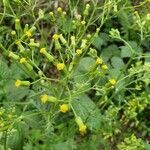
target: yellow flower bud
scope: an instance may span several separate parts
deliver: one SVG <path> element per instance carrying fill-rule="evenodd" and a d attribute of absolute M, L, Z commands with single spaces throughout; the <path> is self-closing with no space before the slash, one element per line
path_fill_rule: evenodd
<path fill-rule="evenodd" d="M 77 15 L 77 19 L 80 20 L 81 19 L 81 15 Z"/>
<path fill-rule="evenodd" d="M 53 12 L 49 12 L 49 13 L 52 17 L 54 14 Z"/>
<path fill-rule="evenodd" d="M 54 34 L 53 37 L 54 40 L 58 40 L 60 36 L 58 34 Z"/>
<path fill-rule="evenodd" d="M 29 83 L 31 82 L 27 81 L 16 80 L 15 85 L 18 89 L 19 86 L 29 86 L 31 84 Z"/>
<path fill-rule="evenodd" d="M 15 19 L 15 22 L 18 23 L 20 22 L 20 19 Z"/>
<path fill-rule="evenodd" d="M 31 37 L 32 35 L 33 34 L 29 31 L 26 31 L 25 34 L 27 37 Z"/>
<path fill-rule="evenodd" d="M 77 49 L 76 52 L 77 55 L 81 55 L 82 54 L 82 50 L 81 49 Z"/>
<path fill-rule="evenodd" d="M 16 31 L 12 30 L 14 31 L 11 31 L 11 35 L 14 35 L 12 36 L 16 35 Z"/>
<path fill-rule="evenodd" d="M 81 20 L 81 24 L 84 25 L 87 23 L 83 20 L 82 22 Z"/>
<path fill-rule="evenodd" d="M 65 113 L 69 111 L 69 105 L 67 104 L 63 104 L 61 105 L 60 106 L 60 112 Z"/>
<path fill-rule="evenodd" d="M 40 53 L 42 53 L 46 52 L 46 48 L 41 48 L 40 51 Z"/>
<path fill-rule="evenodd" d="M 56 67 L 57 67 L 57 71 L 58 69 L 59 71 L 64 69 L 65 66 L 64 63 L 58 63 Z"/>
<path fill-rule="evenodd" d="M 15 85 L 17 87 L 21 86 L 21 81 L 20 80 L 16 80 Z"/>
<path fill-rule="evenodd" d="M 116 84 L 116 80 L 114 79 L 109 79 L 109 83 L 112 85 L 115 85 Z"/>
<path fill-rule="evenodd" d="M 21 58 L 20 61 L 21 65 L 22 64 L 26 63 L 26 58 Z"/>
<path fill-rule="evenodd" d="M 63 11 L 63 15 L 66 15 L 66 13 L 67 12 Z"/>
<path fill-rule="evenodd" d="M 61 13 L 62 12 L 62 8 L 60 7 L 58 7 L 57 10 L 57 12 Z"/>
<path fill-rule="evenodd" d="M 97 58 L 96 63 L 97 65 L 101 65 L 103 62 L 104 61 L 100 58 Z"/>
<path fill-rule="evenodd" d="M 79 126 L 79 130 L 81 135 L 85 135 L 87 132 L 87 126 L 84 124 L 83 124 Z"/>
<path fill-rule="evenodd" d="M 48 102 L 48 95 L 45 94 L 41 96 L 41 102 L 44 103 Z"/>
<path fill-rule="evenodd" d="M 109 69 L 108 68 L 108 67 L 105 63 L 103 66 L 102 64 L 102 69 L 105 70 Z"/>

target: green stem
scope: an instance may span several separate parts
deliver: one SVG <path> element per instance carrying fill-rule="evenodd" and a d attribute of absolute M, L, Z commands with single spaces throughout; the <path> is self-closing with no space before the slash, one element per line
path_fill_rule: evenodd
<path fill-rule="evenodd" d="M 4 150 L 7 150 L 7 129 L 4 134 Z"/>

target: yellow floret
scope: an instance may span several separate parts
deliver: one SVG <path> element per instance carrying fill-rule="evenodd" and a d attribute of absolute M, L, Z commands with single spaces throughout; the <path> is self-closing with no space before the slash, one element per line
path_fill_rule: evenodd
<path fill-rule="evenodd" d="M 42 53 L 46 52 L 46 48 L 41 48 L 40 51 L 40 53 Z"/>
<path fill-rule="evenodd" d="M 25 32 L 26 36 L 31 37 L 32 35 L 33 34 L 29 31 L 27 31 Z"/>
<path fill-rule="evenodd" d="M 65 66 L 63 63 L 58 63 L 56 67 L 57 67 L 57 70 L 63 70 Z"/>
<path fill-rule="evenodd" d="M 58 13 L 62 12 L 62 8 L 60 7 L 58 7 L 57 10 L 57 12 L 60 12 Z"/>
<path fill-rule="evenodd" d="M 87 23 L 85 21 L 81 21 L 81 24 L 84 25 Z"/>
<path fill-rule="evenodd" d="M 65 113 L 69 111 L 69 105 L 67 104 L 63 104 L 61 105 L 60 106 L 60 112 Z"/>
<path fill-rule="evenodd" d="M 76 52 L 77 55 L 81 55 L 82 54 L 82 50 L 81 49 L 77 49 Z"/>
<path fill-rule="evenodd" d="M 16 35 L 16 31 L 12 30 L 14 31 L 11 31 L 11 35 Z"/>
<path fill-rule="evenodd" d="M 15 85 L 17 87 L 19 87 L 21 85 L 21 81 L 20 80 L 16 80 Z"/>
<path fill-rule="evenodd" d="M 105 63 L 103 66 L 102 64 L 102 69 L 105 70 L 109 69 L 108 68 L 108 67 Z"/>
<path fill-rule="evenodd" d="M 114 79 L 109 79 L 109 81 L 111 85 L 115 85 L 116 84 L 116 80 Z"/>
<path fill-rule="evenodd" d="M 41 99 L 42 103 L 46 103 L 48 100 L 48 95 L 45 94 L 41 96 Z"/>
<path fill-rule="evenodd" d="M 81 135 L 82 135 L 86 134 L 87 130 L 87 126 L 83 124 L 79 126 L 79 130 Z"/>
<path fill-rule="evenodd" d="M 54 34 L 53 37 L 54 40 L 58 40 L 59 39 L 59 35 L 58 34 Z"/>
<path fill-rule="evenodd" d="M 20 61 L 21 64 L 26 63 L 26 59 L 25 58 L 21 58 Z"/>
<path fill-rule="evenodd" d="M 49 12 L 49 13 L 52 17 L 54 14 L 53 12 Z"/>
<path fill-rule="evenodd" d="M 20 19 L 15 19 L 15 22 L 19 23 L 20 21 Z"/>
<path fill-rule="evenodd" d="M 104 61 L 100 58 L 97 58 L 96 63 L 97 65 L 101 65 L 103 62 Z"/>

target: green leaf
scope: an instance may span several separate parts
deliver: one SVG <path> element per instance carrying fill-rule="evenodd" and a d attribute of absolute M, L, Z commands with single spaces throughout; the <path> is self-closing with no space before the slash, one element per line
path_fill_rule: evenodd
<path fill-rule="evenodd" d="M 16 88 L 15 85 L 15 81 L 14 80 L 10 80 L 6 83 L 5 87 L 6 93 L 6 97 L 8 101 L 17 101 L 21 100 L 26 96 L 28 95 L 30 90 L 29 91 L 28 87 L 22 87 Z"/>
<path fill-rule="evenodd" d="M 117 46 L 115 45 L 109 45 L 109 46 L 103 49 L 101 54 L 101 58 L 102 57 L 104 61 L 108 61 L 111 57 L 115 55 L 115 56 L 119 56 L 120 54 L 120 53 Z"/>
<path fill-rule="evenodd" d="M 70 139 L 70 140 L 64 142 L 60 142 L 60 143 L 54 145 L 54 150 L 61 150 L 59 149 L 64 150 L 75 150 L 76 148 L 75 142 L 74 141 Z"/>
<path fill-rule="evenodd" d="M 121 57 L 123 58 L 127 57 L 131 57 L 132 53 L 129 47 L 127 46 L 121 46 Z"/>
<path fill-rule="evenodd" d="M 100 128 L 101 124 L 101 115 L 98 108 L 97 107 L 93 101 L 86 95 L 81 95 L 79 96 L 77 97 L 79 98 L 75 98 L 72 102 L 73 107 L 78 116 L 80 116 L 82 119 L 87 125 L 90 130 L 98 130 Z"/>
<path fill-rule="evenodd" d="M 111 63 L 114 68 L 122 68 L 124 66 L 124 62 L 123 61 L 120 57 L 115 57 L 115 56 L 111 58 Z"/>
<path fill-rule="evenodd" d="M 7 79 L 9 77 L 10 73 L 9 69 L 6 63 L 2 60 L 0 60 L 0 79 L 2 80 L 3 79 Z"/>
<path fill-rule="evenodd" d="M 104 41 L 103 40 L 100 36 L 98 36 L 94 38 L 92 43 L 95 47 L 96 48 L 99 50 L 101 49 L 101 45 L 102 46 Z"/>

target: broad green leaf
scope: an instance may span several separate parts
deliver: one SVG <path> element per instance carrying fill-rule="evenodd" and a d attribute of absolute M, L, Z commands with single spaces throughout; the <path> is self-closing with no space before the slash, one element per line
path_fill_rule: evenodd
<path fill-rule="evenodd" d="M 124 64 L 123 60 L 119 57 L 114 56 L 114 57 L 111 58 L 111 63 L 114 68 L 121 68 L 125 65 Z"/>
<path fill-rule="evenodd" d="M 111 57 L 115 55 L 115 56 L 119 56 L 120 54 L 120 53 L 117 46 L 115 45 L 109 45 L 109 46 L 103 49 L 101 53 L 101 57 L 102 57 L 104 61 L 108 61 Z"/>
<path fill-rule="evenodd" d="M 96 48 L 99 50 L 101 49 L 101 45 L 102 46 L 104 41 L 103 40 L 100 36 L 98 36 L 94 38 L 92 43 L 95 47 Z"/>

